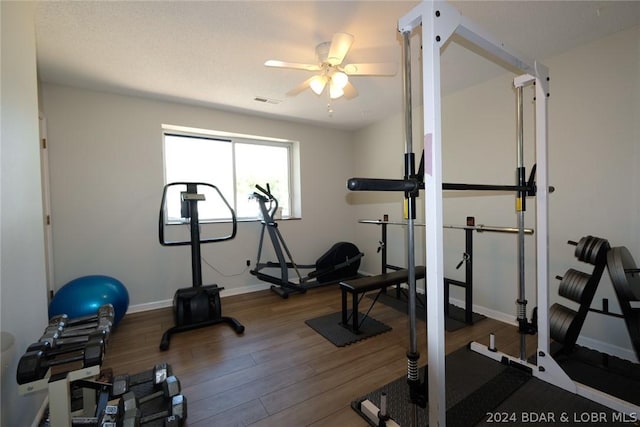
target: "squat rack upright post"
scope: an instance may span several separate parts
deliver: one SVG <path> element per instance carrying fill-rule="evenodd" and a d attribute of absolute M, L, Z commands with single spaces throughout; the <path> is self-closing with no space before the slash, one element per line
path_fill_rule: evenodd
<path fill-rule="evenodd" d="M 427 322 L 429 426 L 445 425 L 446 411 L 445 388 L 443 289 L 441 285 L 443 278 L 443 253 L 442 214 L 443 210 L 441 101 L 440 82 L 440 50 L 454 34 L 476 47 L 494 61 L 519 74 L 514 80 L 515 89 L 533 85 L 535 90 L 535 147 L 537 171 L 536 204 L 536 266 L 538 316 L 537 365 L 531 365 L 502 353 L 489 351 L 488 347 L 473 343 L 471 349 L 499 361 L 505 357 L 530 368 L 533 375 L 542 380 L 626 414 L 640 415 L 639 407 L 573 381 L 560 367 L 550 354 L 549 311 L 548 220 L 548 197 L 550 190 L 548 183 L 547 156 L 547 99 L 549 92 L 549 71 L 543 64 L 515 54 L 464 17 L 448 3 L 439 1 L 424 1 L 398 20 L 398 30 L 404 35 L 409 34 L 418 27 L 422 28 L 422 66 L 425 165 L 424 186 L 425 190 L 426 234 L 428 314 Z"/>

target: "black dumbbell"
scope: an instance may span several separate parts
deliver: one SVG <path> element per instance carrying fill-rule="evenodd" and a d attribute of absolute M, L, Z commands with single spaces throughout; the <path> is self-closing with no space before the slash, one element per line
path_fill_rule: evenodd
<path fill-rule="evenodd" d="M 87 335 L 65 338 L 61 338 L 56 334 L 43 335 L 37 343 L 33 343 L 27 348 L 27 352 L 42 350 L 48 356 L 53 356 L 67 353 L 75 351 L 82 350 L 88 342 L 102 340 L 103 350 L 106 338 L 108 338 L 108 334 L 106 334 L 102 331 L 94 331 Z"/>
<path fill-rule="evenodd" d="M 179 427 L 183 426 L 184 422 L 184 420 L 182 416 L 178 415 L 172 415 L 168 417 L 167 417 L 164 422 L 164 427 Z"/>
<path fill-rule="evenodd" d="M 76 362 L 82 361 L 84 367 L 100 365 L 102 361 L 104 343 L 102 339 L 94 339 L 89 341 L 80 349 L 73 351 L 80 354 L 59 359 L 53 357 L 41 350 L 28 351 L 19 360 L 17 371 L 17 380 L 18 384 L 24 384 L 44 378 L 50 367 Z M 70 353 L 60 351 L 54 356 Z"/>
<path fill-rule="evenodd" d="M 122 413 L 123 426 L 134 426 L 174 415 L 182 419 L 186 419 L 186 399 L 180 394 L 180 383 L 176 376 L 170 376 L 163 383 L 162 390 L 143 397 L 139 399 L 130 391 L 122 395 L 119 404 L 119 413 Z M 142 417 L 141 416 L 140 405 L 151 401 L 158 398 L 171 399 L 171 405 L 168 410 Z"/>
<path fill-rule="evenodd" d="M 97 314 L 93 316 L 93 320 L 74 323 L 74 319 L 70 319 L 64 314 L 51 318 L 49 324 L 45 330 L 43 336 L 54 335 L 65 337 L 86 335 L 95 330 L 100 330 L 108 334 L 113 324 L 115 312 L 111 303 L 100 307 Z"/>
<path fill-rule="evenodd" d="M 166 379 L 162 384 L 162 389 L 158 391 L 142 397 L 138 399 L 133 392 L 124 393 L 121 399 L 123 414 L 129 409 L 134 407 L 137 408 L 141 405 L 157 398 L 163 397 L 161 398 L 169 399 L 179 394 L 181 390 L 180 383 L 176 376 L 173 375 L 166 378 Z"/>
<path fill-rule="evenodd" d="M 109 318 L 113 322 L 115 315 L 115 310 L 112 304 L 104 304 L 99 307 L 96 314 L 72 318 L 69 318 L 67 314 L 62 314 L 54 316 L 49 320 L 49 324 L 53 326 L 58 325 L 62 327 L 75 327 L 96 322 L 100 318 Z"/>
<path fill-rule="evenodd" d="M 181 394 L 171 397 L 171 404 L 166 410 L 140 418 L 140 425 L 145 424 L 160 419 L 165 418 L 165 426 L 169 422 L 174 422 L 172 423 L 178 422 L 177 426 L 182 426 L 187 417 L 187 399 Z"/>
<path fill-rule="evenodd" d="M 121 396 L 130 390 L 130 388 L 143 383 L 153 382 L 154 389 L 158 389 L 172 374 L 171 366 L 166 363 L 160 363 L 155 365 L 151 374 L 151 377 L 137 375 L 137 380 L 132 380 L 128 374 L 117 375 L 113 380 L 112 389 L 112 396 L 115 397 Z"/>
<path fill-rule="evenodd" d="M 133 392 L 129 392 L 121 397 L 118 408 L 118 413 L 120 414 L 118 423 L 117 424 L 118 427 L 139 427 L 142 414 L 141 410 L 137 407 L 137 403 L 135 399 Z M 132 396 L 126 396 L 130 394 Z"/>

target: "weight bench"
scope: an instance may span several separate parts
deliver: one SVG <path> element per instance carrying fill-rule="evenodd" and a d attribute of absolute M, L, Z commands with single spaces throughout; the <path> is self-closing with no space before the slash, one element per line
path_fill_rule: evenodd
<path fill-rule="evenodd" d="M 376 297 L 365 315 L 365 319 L 382 292 L 388 287 L 397 285 L 408 282 L 408 270 L 404 269 L 398 271 L 348 280 L 340 282 L 342 305 L 342 320 L 341 325 L 356 334 L 361 333 L 359 329 L 361 325 L 358 321 L 358 305 L 360 300 L 359 295 L 371 291 L 378 290 L 380 291 Z M 425 266 L 416 266 L 415 271 L 416 280 L 423 279 L 426 273 Z M 347 304 L 347 294 L 351 294 L 352 298 L 352 308 L 351 319 L 349 319 Z"/>

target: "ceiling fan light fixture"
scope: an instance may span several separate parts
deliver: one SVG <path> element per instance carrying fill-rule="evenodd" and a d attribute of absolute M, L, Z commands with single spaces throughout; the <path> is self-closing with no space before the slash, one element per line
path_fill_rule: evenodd
<path fill-rule="evenodd" d="M 322 93 L 327 82 L 327 77 L 323 75 L 317 75 L 310 79 L 309 85 L 314 93 L 316 93 L 316 95 L 320 95 Z"/>
<path fill-rule="evenodd" d="M 329 94 L 331 99 L 335 99 L 339 98 L 344 95 L 344 91 L 342 87 L 340 87 L 334 83 L 333 79 L 332 79 L 329 86 Z"/>
<path fill-rule="evenodd" d="M 341 89 L 344 89 L 348 82 L 348 77 L 345 73 L 340 71 L 336 71 L 331 77 L 331 80 L 333 84 Z"/>

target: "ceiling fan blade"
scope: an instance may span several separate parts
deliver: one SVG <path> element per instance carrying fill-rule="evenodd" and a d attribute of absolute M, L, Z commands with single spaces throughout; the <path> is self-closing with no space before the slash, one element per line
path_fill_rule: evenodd
<path fill-rule="evenodd" d="M 292 89 L 287 92 L 286 95 L 289 96 L 295 96 L 302 92 L 308 88 L 310 87 L 310 83 L 313 78 L 314 77 L 311 77 Z"/>
<path fill-rule="evenodd" d="M 397 65 L 394 63 L 388 62 L 386 63 L 370 63 L 352 64 L 348 64 L 343 67 L 344 72 L 349 75 L 367 75 L 390 76 L 394 76 L 397 72 Z"/>
<path fill-rule="evenodd" d="M 349 50 L 354 40 L 354 36 L 350 34 L 346 33 L 336 33 L 333 37 L 327 58 L 327 62 L 332 65 L 337 65 L 341 64 Z"/>
<path fill-rule="evenodd" d="M 358 96 L 358 92 L 356 88 L 350 83 L 352 82 L 348 82 L 344 88 L 343 87 L 344 94 L 343 96 L 347 99 L 352 99 Z"/>
<path fill-rule="evenodd" d="M 302 70 L 311 71 L 318 71 L 322 68 L 318 65 L 299 63 L 288 62 L 276 60 L 267 60 L 264 64 L 265 66 L 279 68 L 286 68 Z"/>

